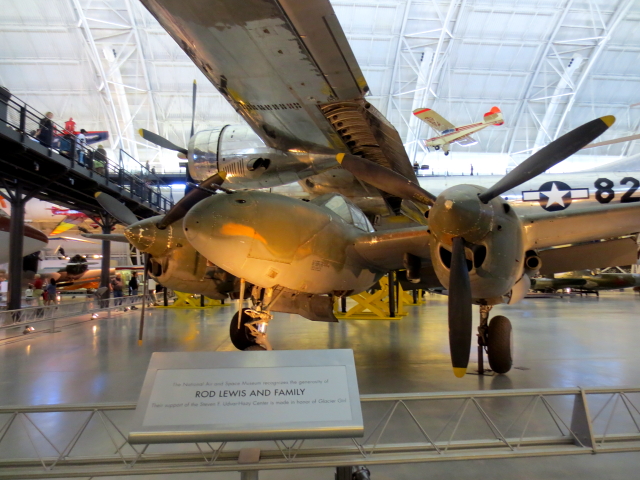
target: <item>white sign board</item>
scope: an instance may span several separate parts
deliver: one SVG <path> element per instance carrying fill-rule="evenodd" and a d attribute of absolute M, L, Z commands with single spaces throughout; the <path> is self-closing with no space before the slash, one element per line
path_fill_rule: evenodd
<path fill-rule="evenodd" d="M 313 350 L 307 351 L 153 353 L 136 412 L 134 427 L 128 439 L 133 443 L 153 443 L 341 437 L 362 436 L 363 428 L 352 350 Z"/>

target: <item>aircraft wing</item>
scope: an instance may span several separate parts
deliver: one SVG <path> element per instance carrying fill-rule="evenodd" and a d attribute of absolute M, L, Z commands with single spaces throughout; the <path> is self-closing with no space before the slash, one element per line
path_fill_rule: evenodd
<path fill-rule="evenodd" d="M 81 218 L 75 218 L 71 216 L 66 216 L 54 229 L 49 235 L 52 236 L 59 235 L 73 228 L 78 225 L 82 224 L 87 217 Z"/>
<path fill-rule="evenodd" d="M 101 240 L 110 241 L 120 242 L 125 243 L 129 243 L 125 235 L 121 234 L 101 234 L 83 233 L 82 236 L 86 238 Z"/>
<path fill-rule="evenodd" d="M 328 150 L 332 152 L 351 152 L 389 168 L 414 181 L 416 177 L 397 130 L 364 98 L 369 88 L 330 3 L 326 0 L 249 0 L 140 0 L 211 82 L 268 146 L 283 149 Z"/>
<path fill-rule="evenodd" d="M 435 130 L 441 133 L 446 130 L 451 129 L 455 129 L 455 126 L 445 119 L 435 111 L 427 108 L 413 110 L 413 114 L 418 118 L 426 123 Z"/>
<path fill-rule="evenodd" d="M 388 231 L 378 231 L 359 239 L 354 246 L 355 251 L 370 265 L 385 271 L 396 270 L 404 268 L 404 256 L 406 252 L 421 258 L 430 265 L 430 252 L 429 247 L 430 235 L 427 227 L 415 227 Z"/>
<path fill-rule="evenodd" d="M 478 141 L 473 138 L 469 135 L 456 139 L 455 143 L 462 146 L 470 146 L 474 145 L 478 143 Z"/>
<path fill-rule="evenodd" d="M 339 100 L 350 100 L 362 97 L 368 90 L 367 84 L 328 1 L 297 2 L 293 0 L 247 0 L 240 5 L 236 0 L 141 0 L 144 4 L 205 75 L 269 146 L 280 147 L 285 143 L 309 142 L 345 152 L 345 145 L 317 106 Z"/>

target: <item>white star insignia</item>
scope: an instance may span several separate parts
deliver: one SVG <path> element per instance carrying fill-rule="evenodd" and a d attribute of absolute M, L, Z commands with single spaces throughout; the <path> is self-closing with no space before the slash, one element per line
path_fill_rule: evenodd
<path fill-rule="evenodd" d="M 558 190 L 556 183 L 554 182 L 550 191 L 546 192 L 540 192 L 548 198 L 547 208 L 555 204 L 565 207 L 565 203 L 563 198 L 566 194 L 570 192 L 570 190 Z"/>

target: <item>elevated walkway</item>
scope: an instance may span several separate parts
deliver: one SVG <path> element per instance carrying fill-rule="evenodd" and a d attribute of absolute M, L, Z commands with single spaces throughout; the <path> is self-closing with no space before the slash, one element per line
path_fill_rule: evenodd
<path fill-rule="evenodd" d="M 107 158 L 103 165 L 97 163 L 96 150 L 86 147 L 81 158 L 75 147 L 75 138 L 69 138 L 62 144 L 64 128 L 56 124 L 53 146 L 49 147 L 41 144 L 34 136 L 44 115 L 15 97 L 8 97 L 5 89 L 0 94 L 0 180 L 0 188 L 14 188 L 20 183 L 23 190 L 35 191 L 33 197 L 93 215 L 101 214 L 102 209 L 93 196 L 99 190 L 118 198 L 139 216 L 144 217 L 165 213 L 173 204 L 172 198 L 162 195 L 160 187 L 170 187 L 134 159 L 123 152 L 117 161 Z"/>

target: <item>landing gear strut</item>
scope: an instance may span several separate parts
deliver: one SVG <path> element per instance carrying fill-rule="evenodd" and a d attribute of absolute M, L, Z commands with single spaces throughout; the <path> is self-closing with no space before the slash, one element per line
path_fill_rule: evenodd
<path fill-rule="evenodd" d="M 489 313 L 493 307 L 489 305 L 480 305 L 480 321 L 478 329 L 478 374 L 482 375 L 490 370 L 484 370 L 484 351 L 486 350 L 490 368 L 494 372 L 500 374 L 508 373 L 512 366 L 512 330 L 511 323 L 507 317 L 498 315 L 494 317 L 488 322 Z"/>
<path fill-rule="evenodd" d="M 231 341 L 236 348 L 240 350 L 272 350 L 267 337 L 267 329 L 268 323 L 273 317 L 270 313 L 256 312 L 257 311 L 246 308 L 242 310 L 241 319 L 238 311 L 233 317 L 230 326 L 230 337 Z"/>
<path fill-rule="evenodd" d="M 276 301 L 284 290 L 283 289 L 261 288 L 255 286 L 251 296 L 254 304 L 253 308 L 242 308 L 242 303 L 244 296 L 244 281 L 241 279 L 239 302 L 239 309 L 233 317 L 230 326 L 230 337 L 231 341 L 236 348 L 240 350 L 273 350 L 267 337 L 267 331 L 268 323 L 274 318 L 270 312 L 270 308 Z"/>

